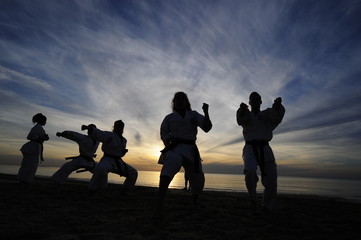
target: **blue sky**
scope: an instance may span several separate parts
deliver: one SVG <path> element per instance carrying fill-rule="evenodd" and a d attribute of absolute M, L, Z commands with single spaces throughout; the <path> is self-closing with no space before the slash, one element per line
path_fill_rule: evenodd
<path fill-rule="evenodd" d="M 62 166 L 65 157 L 77 154 L 77 145 L 55 136 L 56 131 L 70 130 L 79 131 L 82 124 L 94 123 L 101 129 L 110 131 L 115 120 L 121 119 L 126 123 L 124 136 L 128 139 L 129 154 L 123 159 L 140 170 L 158 170 L 157 157 L 162 146 L 159 136 L 159 128 L 164 116 L 171 112 L 171 100 L 175 92 L 182 91 L 188 93 L 193 109 L 200 112 L 203 102 L 210 104 L 210 114 L 214 127 L 209 133 L 198 133 L 198 144 L 202 155 L 205 172 L 241 173 L 243 165 L 241 156 L 244 143 L 241 128 L 236 124 L 235 113 L 241 102 L 248 103 L 248 96 L 253 91 L 258 91 L 263 99 L 262 109 L 270 107 L 275 97 L 282 97 L 286 112 L 284 120 L 274 133 L 272 144 L 279 167 L 279 175 L 339 178 L 361 178 L 361 67 L 361 0 L 327 1 L 275 1 L 262 0 L 252 1 L 207 1 L 144 1 L 61 1 L 47 0 L 17 1 L 0 1 L 0 164 L 21 164 L 20 146 L 26 142 L 26 135 L 32 126 L 31 117 L 40 111 L 49 118 L 45 129 L 51 137 L 45 145 L 46 166 Z"/>

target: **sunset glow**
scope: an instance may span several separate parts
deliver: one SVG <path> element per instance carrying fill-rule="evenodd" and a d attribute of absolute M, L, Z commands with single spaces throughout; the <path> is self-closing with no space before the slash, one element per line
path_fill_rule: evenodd
<path fill-rule="evenodd" d="M 188 94 L 192 109 L 202 113 L 202 103 L 208 103 L 213 128 L 207 135 L 199 129 L 197 140 L 206 172 L 242 174 L 242 150 L 244 143 L 241 127 L 236 124 L 235 114 L 241 102 L 248 104 L 249 93 L 257 90 L 262 96 L 262 109 L 271 107 L 276 97 L 282 97 L 286 112 L 283 122 L 275 129 L 272 144 L 281 175 L 318 176 L 319 170 L 323 177 L 361 178 L 361 113 L 359 104 L 361 100 L 361 60 L 360 1 L 301 1 L 297 0 L 283 1 L 206 1 L 144 1 L 48 1 L 42 0 L 26 1 L 1 1 L 0 42 L 0 164 L 20 165 L 21 159 L 20 148 L 32 126 L 31 117 L 39 111 L 49 118 L 44 128 L 51 138 L 44 146 L 45 166 L 60 167 L 64 162 L 64 157 L 78 153 L 76 143 L 55 136 L 56 132 L 66 130 L 79 131 L 82 124 L 95 123 L 99 129 L 111 131 L 115 120 L 122 119 L 125 123 L 124 137 L 128 140 L 128 153 L 123 159 L 139 170 L 160 170 L 161 166 L 157 163 L 163 144 L 159 136 L 160 125 L 165 116 L 172 112 L 171 101 L 175 92 L 183 91 Z M 103 156 L 99 147 L 97 161 Z"/>

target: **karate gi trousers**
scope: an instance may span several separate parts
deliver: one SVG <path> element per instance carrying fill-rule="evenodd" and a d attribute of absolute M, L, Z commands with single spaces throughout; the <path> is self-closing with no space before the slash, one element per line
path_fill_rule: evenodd
<path fill-rule="evenodd" d="M 189 182 L 191 187 L 191 192 L 194 194 L 199 195 L 203 190 L 205 182 L 205 178 L 202 169 L 201 161 L 199 161 L 199 171 L 197 174 L 195 171 L 195 156 L 196 146 L 194 145 L 182 144 L 178 144 L 175 148 L 165 153 L 164 160 L 162 163 L 163 165 L 161 172 L 161 176 L 168 176 L 172 178 L 180 171 L 181 167 L 184 167 L 185 173 L 189 178 Z"/>
<path fill-rule="evenodd" d="M 23 158 L 21 164 L 21 166 L 18 173 L 18 180 L 22 182 L 31 183 L 33 180 L 37 170 L 39 162 L 39 155 L 36 155 L 23 153 Z"/>
<path fill-rule="evenodd" d="M 108 179 L 108 174 L 109 172 L 117 174 L 126 178 L 123 185 L 127 189 L 131 189 L 135 185 L 138 175 L 137 170 L 128 164 L 121 160 L 112 158 L 113 157 L 104 156 L 93 170 L 93 175 L 90 181 L 88 188 L 91 190 L 105 189 L 107 187 Z M 118 165 L 115 161 L 119 161 Z M 120 165 L 121 169 L 118 169 Z"/>
<path fill-rule="evenodd" d="M 55 172 L 51 178 L 55 183 L 60 184 L 62 185 L 73 171 L 75 171 L 81 168 L 89 169 L 93 169 L 95 164 L 95 162 L 93 161 L 87 160 L 82 157 L 79 157 L 75 158 L 69 162 L 65 163 L 60 169 Z"/>
<path fill-rule="evenodd" d="M 271 211 L 275 209 L 276 205 L 277 191 L 277 167 L 274 155 L 272 150 L 270 146 L 263 146 L 264 156 L 264 176 L 261 176 L 261 182 L 264 187 L 263 196 L 262 206 L 266 208 Z M 252 145 L 246 144 L 243 149 L 243 153 L 244 169 L 246 186 L 250 197 L 252 202 L 257 200 L 257 183 L 259 179 L 257 175 L 257 159 L 255 155 Z"/>

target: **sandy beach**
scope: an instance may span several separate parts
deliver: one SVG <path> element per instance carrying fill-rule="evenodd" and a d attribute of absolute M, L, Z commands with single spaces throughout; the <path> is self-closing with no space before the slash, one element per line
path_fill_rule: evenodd
<path fill-rule="evenodd" d="M 109 184 L 107 190 L 89 198 L 87 187 L 87 182 L 75 181 L 68 181 L 60 193 L 54 189 L 54 184 L 47 178 L 36 178 L 33 184 L 26 186 L 17 183 L 15 175 L 0 174 L 1 201 L 0 220 L 0 237 L 5 240 L 34 239 L 58 240 L 143 239 L 321 239 L 358 239 L 361 233 L 359 225 L 361 218 L 361 203 L 352 202 L 341 199 L 322 197 L 294 195 L 279 195 L 278 210 L 276 214 L 251 214 L 248 207 L 248 199 L 246 193 L 215 192 L 207 191 L 202 194 L 200 210 L 196 211 L 192 208 L 190 193 L 183 190 L 170 189 L 166 200 L 164 221 L 160 223 L 153 218 L 155 202 L 157 195 L 157 188 L 143 187 L 136 187 L 134 192 L 124 197 L 117 196 L 120 186 L 115 184 Z"/>

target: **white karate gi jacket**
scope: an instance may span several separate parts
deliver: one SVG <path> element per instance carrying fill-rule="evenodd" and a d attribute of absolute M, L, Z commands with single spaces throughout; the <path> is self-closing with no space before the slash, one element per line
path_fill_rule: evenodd
<path fill-rule="evenodd" d="M 79 147 L 79 151 L 80 155 L 69 162 L 65 163 L 59 170 L 55 172 L 51 178 L 55 183 L 59 184 L 63 184 L 72 172 L 81 168 L 92 169 L 95 165 L 95 161 L 90 161 L 85 158 L 93 158 L 93 156 L 97 150 L 99 143 L 97 140 L 94 144 L 91 138 L 87 135 L 86 135 L 71 131 L 66 131 L 62 132 L 62 137 L 63 137 L 76 142 Z M 81 156 L 86 156 L 84 157 Z"/>

